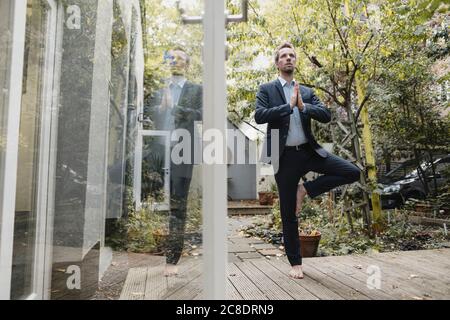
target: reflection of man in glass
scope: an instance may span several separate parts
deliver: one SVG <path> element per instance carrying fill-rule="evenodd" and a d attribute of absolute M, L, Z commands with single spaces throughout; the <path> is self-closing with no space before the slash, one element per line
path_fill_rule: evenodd
<path fill-rule="evenodd" d="M 186 52 L 180 48 L 176 48 L 169 51 L 165 56 L 165 60 L 170 62 L 171 76 L 164 88 L 153 94 L 146 108 L 149 115 L 154 125 L 154 130 L 162 130 L 169 131 L 171 135 L 174 129 L 185 129 L 190 133 L 191 143 L 191 157 L 190 161 L 186 163 L 176 164 L 171 160 L 170 171 L 170 195 L 169 234 L 166 253 L 166 267 L 164 272 L 166 276 L 177 274 L 178 270 L 176 265 L 180 259 L 183 247 L 185 226 L 186 222 L 187 201 L 192 175 L 193 166 L 194 124 L 195 121 L 200 121 L 202 116 L 202 87 L 187 80 L 185 75 L 189 65 L 190 59 Z M 177 141 L 171 141 L 171 152 L 174 145 L 178 143 Z M 183 153 L 179 154 L 182 158 Z"/>

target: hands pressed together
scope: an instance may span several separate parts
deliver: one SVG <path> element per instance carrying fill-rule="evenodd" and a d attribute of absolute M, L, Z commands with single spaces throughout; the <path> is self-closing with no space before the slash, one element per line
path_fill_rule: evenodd
<path fill-rule="evenodd" d="M 301 95 L 300 88 L 298 83 L 295 83 L 294 87 L 294 91 L 291 97 L 291 99 L 290 103 L 291 109 L 294 109 L 294 107 L 298 107 L 299 111 L 303 111 L 304 106 L 303 101 Z"/>

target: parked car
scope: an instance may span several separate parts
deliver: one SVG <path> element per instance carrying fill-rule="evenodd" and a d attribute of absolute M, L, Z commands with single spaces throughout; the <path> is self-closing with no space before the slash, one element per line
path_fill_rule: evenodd
<path fill-rule="evenodd" d="M 398 180 L 391 183 L 385 184 L 380 183 L 379 186 L 382 191 L 381 194 L 382 208 L 388 209 L 401 207 L 405 202 L 407 200 L 411 198 L 418 199 L 423 199 L 427 197 L 427 192 L 423 182 L 421 180 L 419 174 L 418 169 L 414 169 L 406 175 Z M 434 162 L 435 170 L 434 176 L 431 164 L 428 162 L 424 162 L 421 164 L 421 168 L 424 174 L 423 179 L 426 179 L 430 191 L 435 189 L 434 178 L 436 178 L 436 186 L 438 188 L 448 182 L 449 177 L 448 172 L 450 168 L 450 155 L 437 158 Z"/>

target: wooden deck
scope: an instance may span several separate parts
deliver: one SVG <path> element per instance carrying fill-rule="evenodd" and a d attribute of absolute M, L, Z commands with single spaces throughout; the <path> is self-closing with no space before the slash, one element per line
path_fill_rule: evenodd
<path fill-rule="evenodd" d="M 227 298 L 231 300 L 320 300 L 325 299 L 354 300 L 431 299 L 450 299 L 450 249 L 414 251 L 385 253 L 370 255 L 310 258 L 304 259 L 304 267 L 305 279 L 295 281 L 287 276 L 289 268 L 286 258 L 260 258 L 228 263 Z M 191 300 L 202 299 L 202 268 L 201 257 L 181 260 L 179 276 L 174 277 L 163 277 L 163 264 L 153 266 L 130 269 L 120 299 L 131 300 L 173 299 L 180 300 Z M 378 270 L 380 275 L 379 289 L 370 287 L 377 285 L 375 274 Z"/>

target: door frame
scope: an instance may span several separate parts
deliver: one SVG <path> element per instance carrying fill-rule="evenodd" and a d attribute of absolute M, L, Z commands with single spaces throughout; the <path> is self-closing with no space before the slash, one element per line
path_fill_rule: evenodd
<path fill-rule="evenodd" d="M 4 163 L 4 180 L 0 182 L 0 217 L 1 221 L 0 228 L 0 299 L 5 300 L 10 299 L 12 263 L 13 240 L 15 209 L 18 153 L 21 106 L 24 51 L 26 24 L 26 14 L 27 0 L 11 0 L 12 12 L 11 22 L 12 30 L 12 39 L 10 67 L 8 78 L 8 83 L 9 93 L 7 97 L 7 101 L 5 113 L 6 117 L 6 126 L 5 130 L 6 138 L 6 149 Z"/>
<path fill-rule="evenodd" d="M 33 280 L 33 292 L 28 299 L 50 299 L 53 241 L 53 227 L 56 171 L 58 118 L 59 83 L 61 68 L 63 23 L 64 19 L 63 5 L 57 0 L 41 0 L 47 2 L 49 11 L 46 34 L 46 43 L 44 68 L 45 72 L 43 89 L 41 129 L 39 145 L 39 156 L 37 198 L 36 244 L 34 261 Z"/>
<path fill-rule="evenodd" d="M 226 53 L 226 27 L 225 0 L 217 1 L 204 1 L 205 8 L 203 19 L 204 40 L 203 55 L 204 59 L 203 86 L 203 133 L 210 128 L 221 134 L 223 140 L 221 153 L 223 157 L 221 163 L 202 164 L 202 186 L 203 240 L 204 263 L 203 282 L 203 299 L 226 300 L 227 266 L 228 258 L 227 235 L 227 211 L 227 164 L 226 157 L 227 153 L 226 114 L 226 71 L 225 67 Z"/>
<path fill-rule="evenodd" d="M 56 56 L 60 54 L 56 46 L 61 44 L 61 39 L 58 35 L 59 31 L 58 21 L 62 22 L 62 7 L 57 0 L 43 0 L 48 6 L 48 12 L 45 38 L 46 42 L 44 57 L 43 77 L 44 81 L 42 90 L 40 126 L 37 179 L 35 241 L 35 247 L 33 261 L 31 292 L 25 299 L 29 300 L 45 298 L 49 296 L 49 280 L 51 269 L 51 250 L 52 242 L 51 237 L 53 204 L 56 151 L 55 145 L 56 139 L 55 135 L 57 123 L 57 105 L 56 101 L 58 97 L 57 81 L 60 59 Z M 7 140 L 4 181 L 0 181 L 3 190 L 1 208 L 3 213 L 0 234 L 0 262 L 3 270 L 0 274 L 0 299 L 11 299 L 11 285 L 13 253 L 15 208 L 17 180 L 19 139 L 21 112 L 23 71 L 27 13 L 27 0 L 15 0 L 12 20 L 13 24 L 11 66 L 9 81 L 10 93 L 8 98 L 6 132 Z"/>

